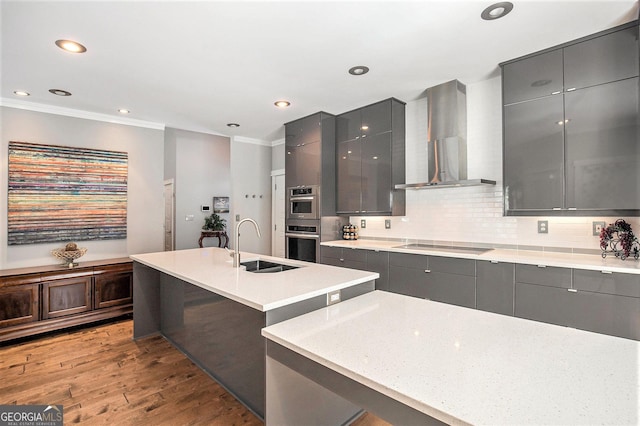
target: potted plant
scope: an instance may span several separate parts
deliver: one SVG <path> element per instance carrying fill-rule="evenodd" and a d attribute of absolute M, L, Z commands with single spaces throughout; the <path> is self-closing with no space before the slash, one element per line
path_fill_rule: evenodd
<path fill-rule="evenodd" d="M 205 218 L 205 223 L 202 229 L 210 231 L 224 231 L 226 227 L 226 220 L 222 218 L 216 213 L 212 213 L 211 215 Z"/>

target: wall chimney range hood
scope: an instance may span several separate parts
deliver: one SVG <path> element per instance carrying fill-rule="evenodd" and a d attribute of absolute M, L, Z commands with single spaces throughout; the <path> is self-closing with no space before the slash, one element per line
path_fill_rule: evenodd
<path fill-rule="evenodd" d="M 484 185 L 496 185 L 495 181 L 484 179 L 467 179 L 467 147 L 466 136 L 467 132 L 466 117 L 466 86 L 457 80 L 453 80 L 427 89 L 427 105 L 428 133 L 427 138 L 428 160 L 428 177 L 426 182 L 396 185 L 394 189 L 421 189 Z"/>

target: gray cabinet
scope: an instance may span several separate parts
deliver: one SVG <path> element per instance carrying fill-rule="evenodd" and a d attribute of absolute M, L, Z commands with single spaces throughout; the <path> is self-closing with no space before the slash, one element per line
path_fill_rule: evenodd
<path fill-rule="evenodd" d="M 366 270 L 379 273 L 380 277 L 376 280 L 375 285 L 376 290 L 380 290 L 389 291 L 389 253 L 384 251 L 380 251 L 366 250 Z"/>
<path fill-rule="evenodd" d="M 566 182 L 567 207 L 582 210 L 605 210 L 614 205 L 616 209 L 631 210 L 638 209 L 640 205 L 640 160 L 639 91 L 638 76 L 627 80 L 604 84 L 570 92 L 565 95 L 565 115 L 568 120 L 564 126 L 565 130 Z"/>
<path fill-rule="evenodd" d="M 321 246 L 321 263 L 336 266 L 344 267 L 352 269 L 366 270 L 367 261 L 366 260 L 366 251 L 357 249 L 336 247 L 331 247 Z"/>
<path fill-rule="evenodd" d="M 501 263 L 490 261 L 476 261 L 477 272 L 476 283 L 476 305 L 477 309 L 507 315 L 514 315 L 514 291 L 515 265 L 512 263 Z"/>
<path fill-rule="evenodd" d="M 320 209 L 323 216 L 335 216 L 335 116 L 323 112 L 319 112 L 285 124 L 285 184 L 286 188 L 300 186 L 319 185 L 321 189 Z"/>
<path fill-rule="evenodd" d="M 563 127 L 557 124 L 564 118 L 562 96 L 551 96 L 545 98 L 504 106 L 504 182 L 505 211 L 532 210 L 550 210 L 563 207 L 563 183 L 564 169 L 563 160 L 564 142 Z"/>
<path fill-rule="evenodd" d="M 390 253 L 389 260 L 389 291 L 397 293 L 467 307 L 475 307 L 475 260 L 397 253 Z"/>
<path fill-rule="evenodd" d="M 321 246 L 321 263 L 324 264 L 380 273 L 379 279 L 375 280 L 375 289 L 389 291 L 389 253 L 382 251 Z"/>
<path fill-rule="evenodd" d="M 640 174 L 639 63 L 638 22 L 631 23 L 535 54 L 501 64 L 503 73 L 504 181 L 505 215 L 640 215 Z"/>
<path fill-rule="evenodd" d="M 405 131 L 405 103 L 392 98 L 337 116 L 336 121 L 337 214 L 380 215 L 403 215 L 405 211 L 405 191 L 395 190 L 395 185 L 404 183 L 405 161 L 404 157 Z"/>

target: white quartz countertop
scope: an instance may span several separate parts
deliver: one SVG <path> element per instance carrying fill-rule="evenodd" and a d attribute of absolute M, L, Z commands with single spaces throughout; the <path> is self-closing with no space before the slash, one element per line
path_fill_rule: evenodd
<path fill-rule="evenodd" d="M 500 425 L 628 425 L 640 423 L 640 342 L 505 316 L 386 292 L 375 291 L 262 329 L 263 336 L 396 400 L 449 424 Z"/>
<path fill-rule="evenodd" d="M 525 250 L 491 249 L 481 254 L 471 253 L 455 253 L 446 250 L 430 249 L 420 249 L 402 248 L 403 243 L 398 241 L 372 240 L 360 239 L 362 240 L 339 240 L 320 243 L 322 246 L 341 247 L 345 248 L 362 249 L 415 254 L 472 259 L 481 260 L 561 267 L 635 274 L 640 274 L 640 262 L 630 258 L 623 261 L 610 254 L 604 259 L 599 255 L 575 254 L 558 252 Z"/>
<path fill-rule="evenodd" d="M 248 306 L 264 312 L 317 296 L 332 291 L 349 287 L 379 278 L 378 273 L 349 269 L 241 252 L 241 262 L 259 259 L 290 265 L 300 266 L 299 268 L 275 273 L 256 273 L 248 272 L 242 268 L 233 268 L 231 258 L 225 249 L 217 248 L 202 248 L 133 255 L 129 256 L 135 261 Z"/>

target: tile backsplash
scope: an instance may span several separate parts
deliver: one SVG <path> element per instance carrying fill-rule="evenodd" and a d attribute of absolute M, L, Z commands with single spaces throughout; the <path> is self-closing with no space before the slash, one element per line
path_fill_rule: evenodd
<path fill-rule="evenodd" d="M 467 113 L 468 179 L 484 178 L 497 181 L 496 186 L 485 186 L 414 190 L 407 190 L 406 215 L 402 217 L 366 217 L 367 227 L 359 231 L 362 238 L 381 238 L 429 240 L 468 243 L 482 243 L 496 245 L 508 245 L 599 250 L 599 237 L 592 235 L 592 221 L 604 221 L 609 225 L 620 217 L 503 217 L 502 180 L 502 129 L 501 106 L 501 78 L 497 78 L 467 85 Z M 425 181 L 427 176 L 427 98 L 421 98 L 406 104 L 406 183 Z M 623 217 L 632 226 L 636 234 L 640 236 L 640 217 Z M 537 220 L 547 220 L 549 224 L 548 234 L 538 234 Z M 350 217 L 351 223 L 359 224 L 361 217 Z M 391 229 L 385 229 L 385 219 L 391 219 Z"/>

